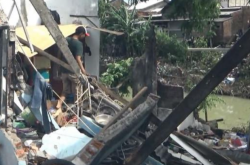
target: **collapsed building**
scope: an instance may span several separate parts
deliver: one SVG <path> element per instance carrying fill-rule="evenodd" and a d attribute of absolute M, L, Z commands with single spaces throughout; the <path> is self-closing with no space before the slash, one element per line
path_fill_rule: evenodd
<path fill-rule="evenodd" d="M 125 164 L 132 165 L 143 164 L 147 165 L 180 164 L 203 164 L 207 165 L 218 164 L 230 164 L 249 163 L 249 156 L 239 151 L 247 151 L 248 141 L 242 137 L 222 131 L 212 124 L 202 121 L 195 121 L 192 113 L 201 102 L 250 51 L 248 46 L 250 31 L 246 32 L 242 38 L 236 44 L 192 91 L 185 99 L 182 87 L 168 86 L 161 82 L 157 81 L 156 72 L 155 35 L 153 27 L 148 33 L 147 49 L 144 55 L 136 60 L 134 67 L 135 72 L 132 77 L 134 97 L 129 102 L 103 85 L 98 80 L 98 72 L 93 63 L 95 57 L 90 60 L 91 66 L 86 66 L 87 70 L 95 70 L 92 76 L 87 77 L 81 74 L 64 38 L 74 33 L 75 28 L 80 25 L 57 25 L 49 10 L 42 1 L 30 0 L 45 26 L 33 27 L 27 27 L 23 26 L 14 30 L 9 24 L 6 14 L 1 10 L 0 32 L 1 46 L 1 82 L 2 89 L 0 95 L 0 122 L 1 126 L 0 137 L 0 165 L 24 165 L 28 164 L 45 165 L 59 164 L 92 165 L 102 164 L 115 165 Z M 79 92 L 77 101 L 67 100 L 63 109 L 55 111 L 54 107 L 55 101 L 59 93 L 54 89 L 52 80 L 46 76 L 54 70 L 45 72 L 40 70 L 54 68 L 50 66 L 48 60 L 73 72 L 80 78 L 82 88 Z M 98 28 L 92 25 L 82 25 L 94 31 L 110 33 L 116 35 L 122 35 L 122 32 L 116 32 Z M 25 74 L 24 63 L 35 73 L 31 84 Z M 67 63 L 53 56 L 53 49 L 59 50 L 66 59 Z M 55 89 L 59 86 L 55 81 Z M 223 144 L 218 143 L 223 138 Z M 98 50 L 98 46 L 92 49 Z"/>

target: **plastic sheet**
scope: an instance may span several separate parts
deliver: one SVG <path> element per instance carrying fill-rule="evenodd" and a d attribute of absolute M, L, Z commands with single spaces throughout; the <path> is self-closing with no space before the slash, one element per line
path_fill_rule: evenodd
<path fill-rule="evenodd" d="M 50 157 L 48 158 L 52 159 L 55 158 L 62 159 L 70 161 L 74 159 L 74 158 L 81 150 L 91 139 L 85 135 L 80 133 L 75 127 L 64 127 L 50 134 L 44 135 L 42 142 L 43 144 L 40 150 L 41 151 L 45 151 Z"/>

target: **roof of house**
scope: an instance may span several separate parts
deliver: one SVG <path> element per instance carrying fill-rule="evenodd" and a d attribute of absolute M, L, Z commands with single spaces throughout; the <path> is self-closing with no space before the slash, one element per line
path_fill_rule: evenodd
<path fill-rule="evenodd" d="M 248 0 L 229 0 L 229 6 L 246 6 L 248 4 Z"/>
<path fill-rule="evenodd" d="M 161 4 L 162 3 L 163 5 L 157 8 L 159 8 L 159 11 L 161 11 L 167 2 L 165 1 L 167 0 L 149 0 L 145 2 L 140 2 L 136 5 L 133 5 L 129 7 L 129 10 L 133 10 L 135 6 L 136 10 L 146 10 L 154 6 L 155 5 Z"/>

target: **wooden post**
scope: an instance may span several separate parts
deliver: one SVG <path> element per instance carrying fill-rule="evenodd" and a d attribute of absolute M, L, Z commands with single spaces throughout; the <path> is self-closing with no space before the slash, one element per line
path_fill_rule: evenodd
<path fill-rule="evenodd" d="M 48 8 L 46 6 L 43 0 L 30 0 L 31 3 L 34 7 L 40 17 L 47 28 L 51 35 L 55 41 L 58 47 L 61 51 L 68 63 L 72 68 L 74 72 L 77 76 L 80 79 L 81 83 L 86 84 L 86 82 L 80 71 L 80 69 L 78 65 L 69 48 L 68 49 L 68 44 L 62 33 L 59 28 L 52 15 Z"/>
<path fill-rule="evenodd" d="M 205 111 L 205 121 L 208 122 L 208 113 L 206 108 Z"/>
<path fill-rule="evenodd" d="M 224 56 L 216 65 L 198 84 L 189 94 L 175 109 L 162 123 L 156 130 L 140 147 L 133 155 L 133 156 L 126 161 L 126 165 L 138 165 L 142 164 L 145 159 L 178 127 L 182 121 L 184 121 L 186 117 L 196 109 L 199 105 L 224 79 L 232 70 L 234 68 L 247 56 L 250 51 L 249 42 L 250 44 L 250 30 L 248 30 L 242 37 Z"/>
<path fill-rule="evenodd" d="M 133 96 L 135 96 L 142 88 L 146 86 L 148 90 L 140 100 L 138 104 L 142 103 L 146 99 L 148 94 L 153 93 L 153 94 L 157 94 L 157 59 L 155 51 L 156 47 L 156 41 L 154 29 L 155 28 L 151 27 L 147 34 L 148 38 L 146 42 L 146 50 L 144 55 L 134 61 L 134 64 L 132 69 L 136 71 L 132 73 L 132 84 Z M 135 107 L 137 106 L 136 104 Z"/>

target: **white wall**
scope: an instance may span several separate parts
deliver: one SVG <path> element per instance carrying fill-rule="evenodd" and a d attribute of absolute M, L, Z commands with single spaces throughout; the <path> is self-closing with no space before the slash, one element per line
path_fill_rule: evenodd
<path fill-rule="evenodd" d="M 69 17 L 71 15 L 75 15 L 98 16 L 98 0 L 45 0 L 46 3 L 49 9 L 53 10 L 57 10 L 61 18 L 61 24 L 72 24 L 76 18 Z M 87 43 L 90 48 L 92 52 L 92 56 L 85 56 L 85 63 L 87 72 L 93 75 L 99 76 L 99 70 L 100 48 L 100 32 L 95 30 L 88 30 L 91 36 L 86 39 Z M 40 25 L 41 20 L 33 7 L 29 1 L 30 0 L 24 0 L 27 12 L 28 20 L 28 26 Z M 13 3 L 12 0 L 0 0 L 0 3 L 4 10 L 7 16 Z M 15 8 L 10 18 L 9 23 L 10 25 L 15 26 L 19 23 L 19 17 L 17 12 Z M 98 17 L 90 17 L 91 21 L 95 23 L 96 26 L 100 27 L 100 22 Z M 78 19 L 85 25 L 94 26 L 84 18 Z M 21 7 L 21 0 L 16 0 L 19 6 L 19 10 Z"/>
<path fill-rule="evenodd" d="M 61 23 L 64 24 L 70 24 L 75 20 L 80 20 L 84 25 L 88 25 L 93 26 L 89 21 L 84 18 L 74 18 L 69 16 L 72 15 L 79 15 L 94 16 L 98 16 L 98 0 L 60 0 L 59 4 L 58 1 L 52 0 L 45 0 L 49 9 L 53 10 L 57 10 L 61 17 Z M 100 52 L 100 32 L 95 30 L 92 30 L 88 29 L 89 34 L 90 32 L 90 38 L 89 36 L 86 40 L 87 44 L 90 48 L 92 53 L 92 56 L 85 55 L 85 63 L 86 69 L 88 73 L 94 75 L 99 76 L 99 72 Z M 100 22 L 98 17 L 90 17 L 91 21 L 95 23 L 99 28 L 100 26 Z"/>

